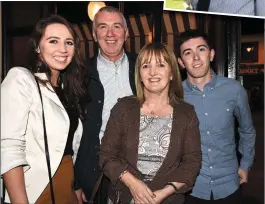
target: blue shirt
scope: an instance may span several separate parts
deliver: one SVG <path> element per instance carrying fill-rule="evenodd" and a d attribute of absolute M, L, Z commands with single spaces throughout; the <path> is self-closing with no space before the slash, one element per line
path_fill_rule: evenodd
<path fill-rule="evenodd" d="M 242 158 L 240 162 L 240 168 L 247 171 L 252 165 L 254 157 L 254 150 L 256 133 L 253 126 L 251 114 L 248 102 L 248 97 L 244 88 L 235 80 L 218 76 L 212 71 L 212 79 L 209 83 L 205 85 L 203 91 L 191 83 L 187 80 L 183 81 L 184 93 L 184 100 L 195 106 L 195 110 L 200 122 L 201 146 L 202 150 L 202 166 L 191 195 L 206 200 L 210 200 L 211 190 L 215 200 L 226 197 L 238 189 L 239 185 L 238 167 L 238 161 L 236 153 L 236 148 L 234 130 L 234 116 L 237 118 L 239 125 L 238 131 L 240 136 L 239 146 L 239 150 L 242 155 Z"/>

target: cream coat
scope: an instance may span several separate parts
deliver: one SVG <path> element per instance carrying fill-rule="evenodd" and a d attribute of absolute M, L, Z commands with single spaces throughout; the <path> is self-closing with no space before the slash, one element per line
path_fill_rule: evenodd
<path fill-rule="evenodd" d="M 34 203 L 40 195 L 49 182 L 47 166 L 44 147 L 44 140 L 42 116 L 42 108 L 39 94 L 36 82 L 30 71 L 25 68 L 20 67 L 16 67 L 11 69 L 3 82 L 1 86 L 1 175 L 13 168 L 23 165 L 24 167 L 25 182 L 29 203 Z M 52 176 L 56 171 L 63 156 L 67 140 L 70 123 L 68 115 L 62 104 L 56 94 L 40 84 L 43 99 L 45 119 L 47 132 Z M 73 143 L 74 154 L 73 159 L 75 161 L 81 138 L 82 132 L 82 125 L 79 119 L 79 124 L 74 136 Z M 43 79 L 46 79 L 46 75 L 42 73 L 35 74 Z M 10 202 L 7 192 L 6 194 L 6 202 Z M 52 90 L 52 86 L 48 87 Z"/>

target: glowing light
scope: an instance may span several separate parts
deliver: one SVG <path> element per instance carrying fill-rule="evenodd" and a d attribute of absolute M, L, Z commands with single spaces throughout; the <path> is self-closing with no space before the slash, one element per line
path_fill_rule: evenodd
<path fill-rule="evenodd" d="M 91 2 L 88 4 L 88 9 L 87 9 L 88 11 L 88 15 L 89 17 L 93 22 L 95 14 L 97 13 L 100 8 L 101 10 L 101 8 L 106 6 L 104 2 Z"/>

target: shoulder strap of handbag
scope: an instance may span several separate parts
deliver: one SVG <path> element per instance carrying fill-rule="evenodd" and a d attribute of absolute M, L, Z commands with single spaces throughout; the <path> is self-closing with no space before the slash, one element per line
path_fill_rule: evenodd
<path fill-rule="evenodd" d="M 198 0 L 197 9 L 195 10 L 202 11 L 208 11 L 210 3 L 211 0 Z"/>
<path fill-rule="evenodd" d="M 53 186 L 52 178 L 51 174 L 50 159 L 48 147 L 48 142 L 46 128 L 44 112 L 43 101 L 41 92 L 37 77 L 35 77 L 36 82 L 37 84 L 38 90 L 40 97 L 42 108 L 42 116 L 43 122 L 44 136 L 45 152 L 47 164 L 49 179 L 50 188 L 52 203 L 55 204 L 55 200 Z"/>
<path fill-rule="evenodd" d="M 103 177 L 104 171 L 108 163 L 116 159 L 117 158 L 111 158 L 109 159 L 104 162 L 102 170 L 93 189 L 93 190 L 92 194 L 88 203 L 91 204 L 93 204 L 93 202 L 97 193 L 101 182 Z"/>
<path fill-rule="evenodd" d="M 2 199 L 1 197 L 2 200 L 0 201 L 4 203 L 5 199 L 5 194 L 6 190 L 3 178 L 1 178 L 2 180 Z"/>

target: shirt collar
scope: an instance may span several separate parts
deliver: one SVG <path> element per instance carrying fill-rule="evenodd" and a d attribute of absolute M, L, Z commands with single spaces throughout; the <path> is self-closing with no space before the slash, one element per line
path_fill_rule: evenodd
<path fill-rule="evenodd" d="M 104 65 L 109 66 L 115 64 L 117 66 L 118 64 L 118 66 L 122 64 L 124 62 L 125 58 L 125 53 L 123 49 L 123 53 L 119 60 L 118 60 L 114 62 L 107 59 L 102 55 L 100 50 L 99 48 L 98 60 L 104 64 Z"/>
<path fill-rule="evenodd" d="M 215 72 L 211 69 L 211 71 L 210 69 L 212 80 L 211 78 L 210 82 L 209 82 L 204 86 L 208 86 L 212 89 L 213 87 L 214 89 L 217 83 L 217 76 Z M 195 84 L 194 86 L 187 78 L 186 83 L 187 87 L 192 91 L 195 87 L 196 88 Z"/>
<path fill-rule="evenodd" d="M 215 88 L 217 83 L 217 76 L 215 72 L 211 69 L 211 74 L 212 78 L 210 82 L 207 84 L 205 85 L 209 85 L 211 89 L 212 88 Z"/>

